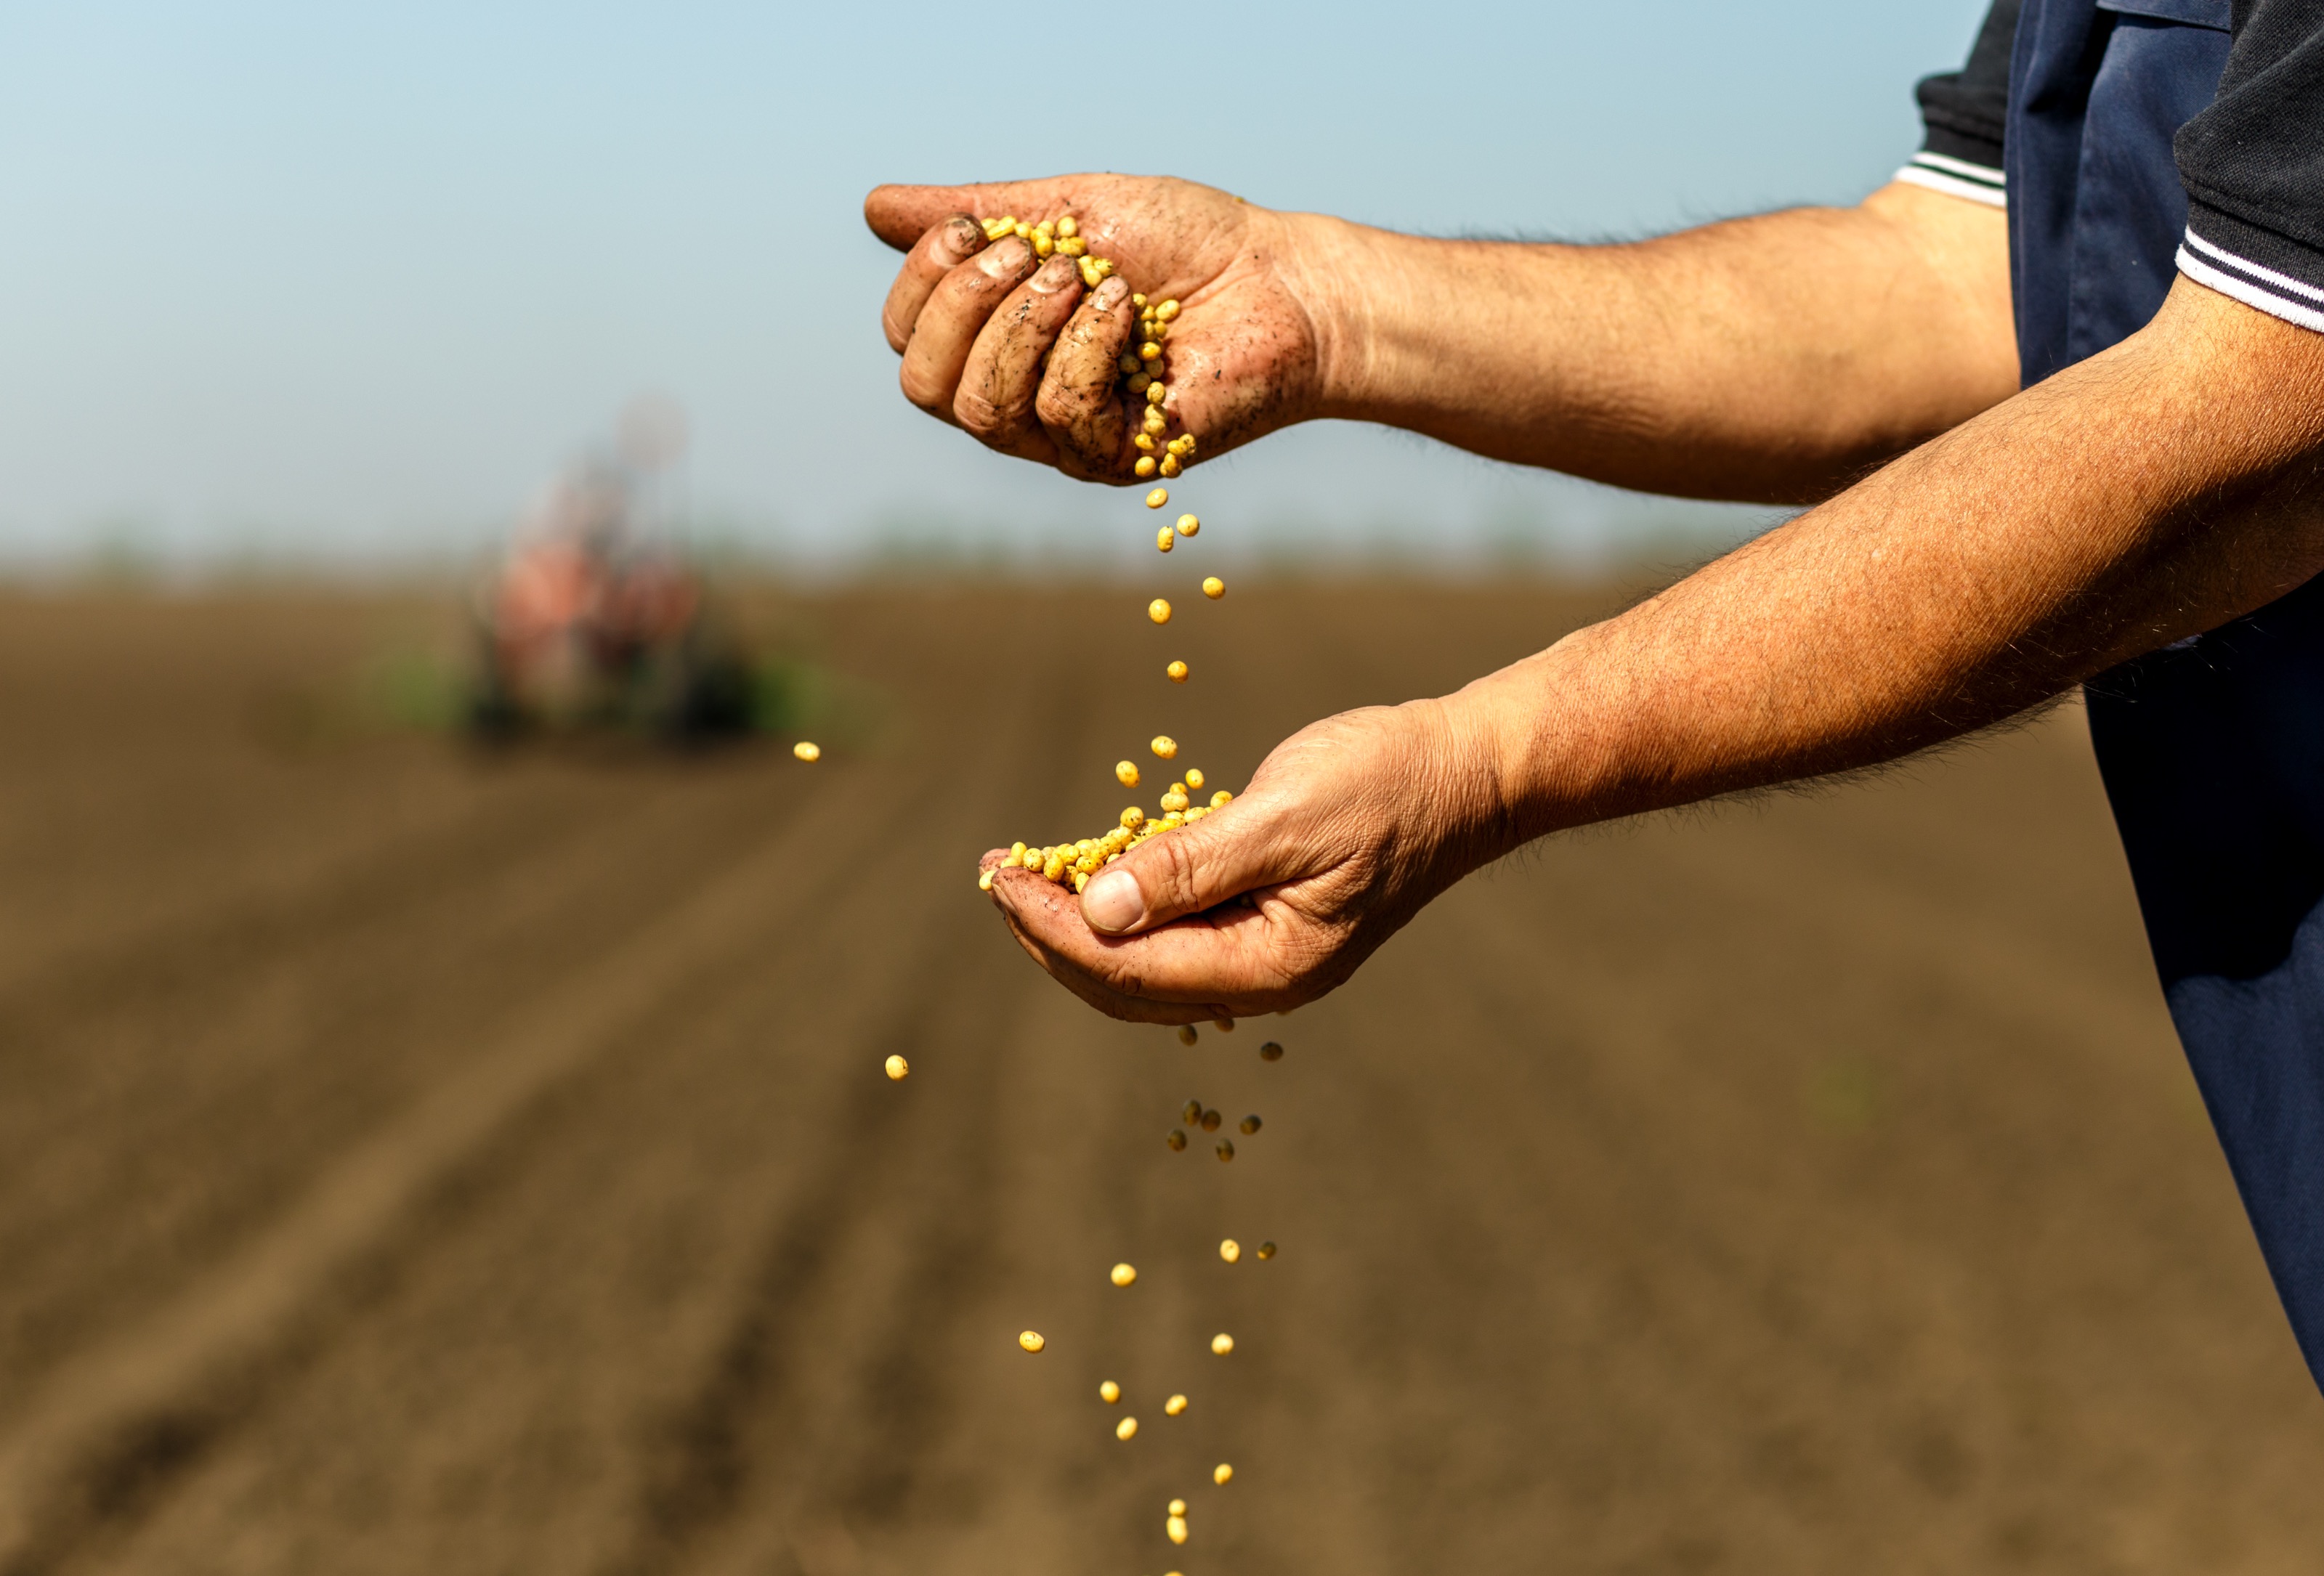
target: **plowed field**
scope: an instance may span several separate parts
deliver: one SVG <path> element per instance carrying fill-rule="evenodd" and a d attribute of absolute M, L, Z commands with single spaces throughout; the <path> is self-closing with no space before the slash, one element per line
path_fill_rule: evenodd
<path fill-rule="evenodd" d="M 991 586 L 758 604 L 851 695 L 812 769 L 770 746 L 675 758 L 632 749 L 474 751 L 343 699 L 379 652 L 441 622 L 418 602 L 329 595 L 15 597 L 0 606 L 0 1570 L 191 1573 L 746 1572 L 803 1576 L 1493 1572 L 2312 1572 L 2324 1547 L 2324 1407 L 2301 1369 L 2163 1017 L 2077 712 L 1869 782 L 1562 840 L 1451 894 L 1332 1000 L 1196 1045 L 1097 1019 L 1033 971 L 973 888 L 982 849 L 1097 828 L 1120 804 L 1109 763 L 1165 729 L 1219 782 L 1237 786 L 1275 737 L 1332 708 L 1440 690 L 1570 628 L 1593 602 L 1552 590 L 1240 587 L 1163 651 L 1135 593 Z M 1267 1119 L 1231 1166 L 1161 1141 L 1187 1098 Z M 1282 1244 L 1272 1262 L 1220 1262 L 1224 1235 Z M 1170 1497 L 1193 1502 L 1190 1544 L 1163 1540 Z M 1184 691 L 1161 681 L 1165 654 L 1195 662 Z"/>

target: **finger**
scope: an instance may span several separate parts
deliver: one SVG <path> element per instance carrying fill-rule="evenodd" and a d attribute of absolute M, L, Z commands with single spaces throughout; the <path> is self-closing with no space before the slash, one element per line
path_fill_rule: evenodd
<path fill-rule="evenodd" d="M 1139 967 L 1143 956 L 1129 953 L 1134 945 L 1150 946 L 1156 938 L 1141 938 L 1140 944 L 1111 942 L 1092 934 L 1081 921 L 1070 892 L 1032 872 L 1004 870 L 997 873 L 992 892 L 1019 945 L 1051 976 L 1091 1006 L 1124 1021 L 1176 1024 L 1205 1021 L 1268 1009 L 1247 1002 L 1233 1004 L 1217 999 L 1217 991 L 1201 990 L 1174 994 L 1149 991 Z M 1108 952 L 1129 954 L 1117 959 Z"/>
<path fill-rule="evenodd" d="M 1120 374 L 1118 359 L 1127 350 L 1137 323 L 1129 283 L 1118 276 L 1109 278 L 1084 300 L 1050 354 L 1036 401 L 1036 415 L 1058 451 L 1063 467 L 1084 477 L 1127 479 L 1135 461 L 1129 441 L 1130 421 L 1119 388 Z"/>
<path fill-rule="evenodd" d="M 1083 178 L 1063 177 L 1026 181 L 957 186 L 881 185 L 866 195 L 864 215 L 867 226 L 884 242 L 900 251 L 909 247 L 928 229 L 953 213 L 967 213 L 982 219 L 1011 215 L 1034 222 L 1072 210 L 1074 192 Z"/>
<path fill-rule="evenodd" d="M 882 325 L 891 347 L 900 355 L 907 349 L 917 319 L 938 283 L 954 268 L 986 247 L 982 227 L 970 215 L 954 214 L 929 227 L 911 247 L 890 289 L 882 311 Z"/>
<path fill-rule="evenodd" d="M 954 392 L 972 347 L 991 314 L 1038 265 L 1033 247 L 1019 237 L 1006 237 L 948 272 L 939 281 L 918 317 L 899 374 L 903 393 L 916 405 L 949 421 Z"/>
<path fill-rule="evenodd" d="M 1206 1018 L 1250 1016 L 1283 1009 L 1328 991 L 1340 980 L 1328 964 L 1335 949 L 1333 927 L 1281 899 L 1262 899 L 1255 908 L 1234 905 L 1211 914 L 1190 917 L 1135 937 L 1107 937 L 1090 930 L 1066 892 L 1017 886 L 1003 895 L 1003 908 L 1019 940 L 1050 974 L 1091 1001 L 1113 1001 L 1108 1011 L 1143 1021 L 1198 1021 Z"/>
<path fill-rule="evenodd" d="M 972 348 L 954 398 L 953 413 L 961 427 L 995 449 L 1046 463 L 1055 458 L 1055 447 L 1035 415 L 1036 399 L 1041 386 L 1044 361 L 1079 300 L 1083 290 L 1080 271 L 1072 257 L 1053 256 L 1008 298 L 986 323 Z"/>
<path fill-rule="evenodd" d="M 1081 913 L 1093 933 L 1107 935 L 1137 935 L 1185 915 L 1200 913 L 1244 892 L 1288 881 L 1312 872 L 1285 857 L 1289 845 L 1279 817 L 1249 798 L 1228 804 L 1192 825 L 1150 839 L 1092 877 L 1081 897 Z"/>

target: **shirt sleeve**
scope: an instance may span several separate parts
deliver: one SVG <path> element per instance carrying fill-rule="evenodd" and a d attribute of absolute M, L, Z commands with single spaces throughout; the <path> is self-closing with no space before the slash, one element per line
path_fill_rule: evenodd
<path fill-rule="evenodd" d="M 2006 206 L 2003 147 L 2009 89 L 2009 71 L 2021 0 L 1996 0 L 1982 24 L 1964 69 L 1927 78 L 1915 88 L 1925 130 L 1923 148 L 1897 175 L 1897 180 L 1997 207 Z"/>
<path fill-rule="evenodd" d="M 2179 131 L 2173 151 L 2190 202 L 2188 227 L 2176 262 L 2182 273 L 2280 318 L 2324 332 L 2324 0 L 2234 0 L 2235 40 L 2215 102 Z"/>

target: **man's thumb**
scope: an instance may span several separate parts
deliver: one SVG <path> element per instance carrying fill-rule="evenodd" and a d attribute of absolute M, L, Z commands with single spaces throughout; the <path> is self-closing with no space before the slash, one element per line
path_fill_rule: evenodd
<path fill-rule="evenodd" d="M 1093 929 L 1103 935 L 1133 935 L 1209 908 L 1285 876 L 1262 867 L 1264 847 L 1271 841 L 1260 835 L 1259 819 L 1229 815 L 1224 807 L 1195 824 L 1157 836 L 1094 875 L 1080 897 L 1083 917 Z"/>

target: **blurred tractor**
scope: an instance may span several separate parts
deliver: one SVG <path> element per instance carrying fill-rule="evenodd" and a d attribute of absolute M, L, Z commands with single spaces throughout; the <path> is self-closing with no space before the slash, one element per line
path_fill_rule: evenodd
<path fill-rule="evenodd" d="M 625 415 L 615 456 L 592 456 L 552 485 L 475 599 L 480 668 L 469 713 L 478 733 L 501 739 L 529 732 L 622 731 L 678 740 L 746 733 L 756 722 L 757 697 L 747 656 L 717 622 L 703 578 L 644 517 L 654 475 L 674 461 L 684 439 L 675 410 L 641 405 Z"/>

